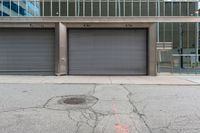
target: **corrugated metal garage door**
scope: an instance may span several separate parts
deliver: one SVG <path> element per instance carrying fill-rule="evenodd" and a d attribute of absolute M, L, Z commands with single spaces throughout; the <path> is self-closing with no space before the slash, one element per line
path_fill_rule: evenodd
<path fill-rule="evenodd" d="M 27 29 L 15 28 L 9 29 L 3 28 L 1 29 L 0 30 L 0 74 L 27 74 L 46 75 L 53 74 L 54 70 L 54 43 L 55 45 L 54 36 L 54 30 L 52 29 Z"/>
<path fill-rule="evenodd" d="M 147 73 L 147 29 L 69 29 L 69 74 L 76 75 L 146 75 Z"/>

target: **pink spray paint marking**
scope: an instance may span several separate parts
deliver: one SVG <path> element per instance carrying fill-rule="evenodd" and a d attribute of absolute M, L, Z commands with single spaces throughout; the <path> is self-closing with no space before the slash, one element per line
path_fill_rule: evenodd
<path fill-rule="evenodd" d="M 116 105 L 114 103 L 113 101 L 112 108 L 115 115 L 115 118 L 117 122 L 117 124 L 115 124 L 115 127 L 117 131 L 117 133 L 128 133 L 128 126 L 125 125 L 120 122 L 120 119 L 118 114 L 116 114 Z"/>
<path fill-rule="evenodd" d="M 121 124 L 116 124 L 115 127 L 117 129 L 117 133 L 128 133 L 128 127 L 120 123 Z"/>

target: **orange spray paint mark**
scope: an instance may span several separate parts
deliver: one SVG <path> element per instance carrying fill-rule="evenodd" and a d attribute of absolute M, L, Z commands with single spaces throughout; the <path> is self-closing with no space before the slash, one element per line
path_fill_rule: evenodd
<path fill-rule="evenodd" d="M 117 122 L 117 124 L 115 124 L 115 127 L 117 131 L 117 133 L 128 133 L 128 126 L 125 125 L 121 123 L 119 116 L 116 112 L 116 106 L 114 102 L 113 101 L 112 108 L 112 109 L 115 115 L 115 118 Z"/>

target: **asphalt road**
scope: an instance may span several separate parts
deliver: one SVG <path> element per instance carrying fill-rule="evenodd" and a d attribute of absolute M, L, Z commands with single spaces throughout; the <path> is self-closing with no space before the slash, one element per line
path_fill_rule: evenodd
<path fill-rule="evenodd" d="M 177 86 L 173 85 L 117 85 L 95 84 L 0 84 L 0 133 L 200 133 L 200 86 L 194 86 L 190 85 L 186 86 L 182 85 Z"/>

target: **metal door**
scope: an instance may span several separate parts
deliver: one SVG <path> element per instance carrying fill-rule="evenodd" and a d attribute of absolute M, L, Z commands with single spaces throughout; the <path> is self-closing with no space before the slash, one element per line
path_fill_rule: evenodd
<path fill-rule="evenodd" d="M 54 49 L 55 44 L 54 37 L 54 30 L 52 29 L 36 29 L 26 28 L 28 29 L 22 28 L 3 28 L 1 29 L 0 30 L 0 74 L 41 74 L 41 75 L 45 74 L 49 75 L 54 73 L 54 54 L 55 56 Z"/>
<path fill-rule="evenodd" d="M 147 73 L 147 29 L 69 29 L 69 74 L 74 75 L 146 75 Z"/>

